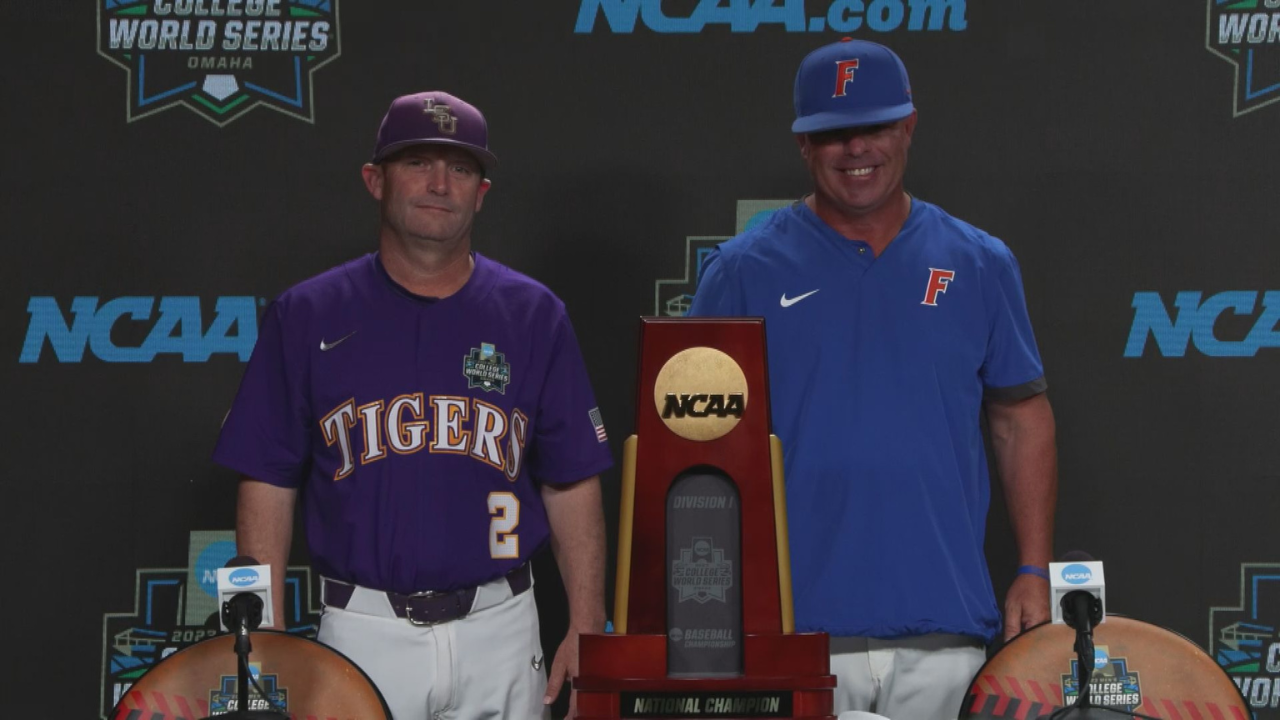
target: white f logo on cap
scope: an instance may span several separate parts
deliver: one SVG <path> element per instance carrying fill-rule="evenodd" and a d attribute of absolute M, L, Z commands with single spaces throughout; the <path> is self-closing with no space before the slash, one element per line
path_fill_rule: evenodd
<path fill-rule="evenodd" d="M 433 115 L 432 121 L 436 123 L 442 133 L 452 135 L 456 133 L 457 117 L 451 114 L 449 106 L 445 104 L 436 105 L 435 100 L 431 98 L 424 99 L 424 114 Z"/>

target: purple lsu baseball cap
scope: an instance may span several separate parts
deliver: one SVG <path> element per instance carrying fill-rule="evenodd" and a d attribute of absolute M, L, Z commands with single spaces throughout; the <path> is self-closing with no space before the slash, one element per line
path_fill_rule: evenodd
<path fill-rule="evenodd" d="M 445 92 L 431 91 L 402 96 L 392 102 L 379 128 L 372 163 L 379 163 L 392 154 L 406 147 L 422 144 L 440 144 L 457 146 L 473 153 L 488 173 L 498 164 L 496 156 L 488 150 L 486 120 L 481 112 L 471 104 Z"/>
<path fill-rule="evenodd" d="M 901 59 L 890 49 L 880 44 L 846 37 L 839 41 L 814 50 L 802 61 L 795 80 L 794 99 L 796 118 L 792 126 L 792 133 L 803 134 L 843 128 L 893 122 L 911 115 L 914 109 L 907 71 Z"/>

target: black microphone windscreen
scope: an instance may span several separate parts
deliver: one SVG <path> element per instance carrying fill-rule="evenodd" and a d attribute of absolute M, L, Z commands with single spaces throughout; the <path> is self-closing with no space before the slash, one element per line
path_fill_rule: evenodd
<path fill-rule="evenodd" d="M 225 567 L 230 568 L 252 566 L 261 564 L 253 557 L 245 555 L 241 555 L 235 557 L 226 563 Z"/>
<path fill-rule="evenodd" d="M 1062 562 L 1086 562 L 1095 561 L 1095 558 L 1088 553 L 1078 550 L 1072 550 L 1063 554 L 1062 558 Z"/>

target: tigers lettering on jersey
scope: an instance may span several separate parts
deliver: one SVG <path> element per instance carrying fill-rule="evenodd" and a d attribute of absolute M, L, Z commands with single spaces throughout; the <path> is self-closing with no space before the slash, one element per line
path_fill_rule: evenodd
<path fill-rule="evenodd" d="M 465 455 L 501 471 L 511 482 L 519 477 L 528 431 L 528 418 L 521 410 L 515 408 L 509 418 L 502 408 L 477 399 L 458 396 L 430 396 L 427 402 L 432 408 L 433 421 L 427 420 L 423 393 L 399 395 L 388 404 L 379 399 L 357 406 L 354 398 L 348 399 L 324 416 L 319 422 L 327 447 L 337 447 L 341 460 L 333 479 L 337 481 L 349 476 L 358 464 L 366 465 L 388 457 L 388 446 L 394 454 L 409 455 L 426 449 L 429 453 Z M 358 459 L 353 438 L 360 438 Z M 426 439 L 434 423 L 435 430 L 431 440 Z"/>
<path fill-rule="evenodd" d="M 938 295 L 946 292 L 949 284 L 955 277 L 955 271 L 953 270 L 930 268 L 930 275 L 924 299 L 921 304 L 929 306 L 937 306 L 937 301 Z"/>

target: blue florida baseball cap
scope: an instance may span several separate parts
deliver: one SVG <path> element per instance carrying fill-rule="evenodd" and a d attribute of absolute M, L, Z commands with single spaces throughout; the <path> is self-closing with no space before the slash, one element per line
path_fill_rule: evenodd
<path fill-rule="evenodd" d="M 844 128 L 893 122 L 909 116 L 914 110 L 907 71 L 901 59 L 890 49 L 880 44 L 846 37 L 839 41 L 814 50 L 802 61 L 795 80 L 794 99 L 796 118 L 792 126 L 792 133 L 801 134 Z"/>
<path fill-rule="evenodd" d="M 371 162 L 379 163 L 394 153 L 406 147 L 423 144 L 440 144 L 457 146 L 474 154 L 488 174 L 497 164 L 497 158 L 488 148 L 487 123 L 483 115 L 476 107 L 457 97 L 444 92 L 432 91 L 402 96 L 395 99 L 389 108 L 378 131 L 375 149 Z"/>

